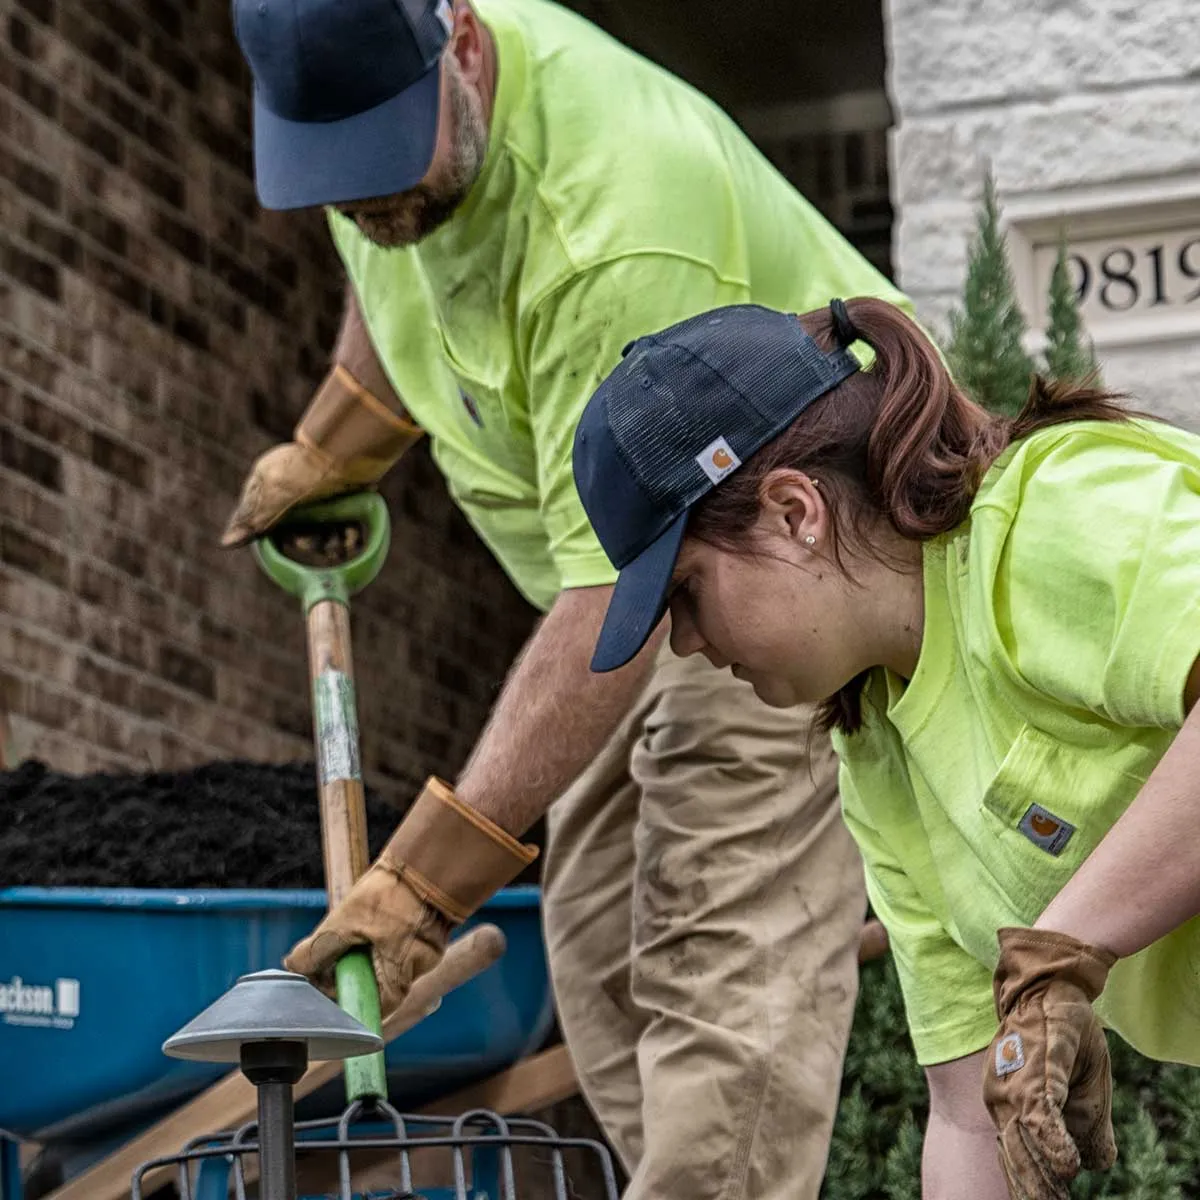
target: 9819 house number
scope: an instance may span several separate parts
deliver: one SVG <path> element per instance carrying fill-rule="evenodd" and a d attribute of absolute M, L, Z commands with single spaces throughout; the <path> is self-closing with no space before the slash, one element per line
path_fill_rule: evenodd
<path fill-rule="evenodd" d="M 1191 229 L 1114 241 L 1108 239 L 1076 243 L 1068 247 L 1068 263 L 1082 315 L 1102 322 L 1107 317 L 1192 304 L 1200 300 L 1200 232 Z"/>

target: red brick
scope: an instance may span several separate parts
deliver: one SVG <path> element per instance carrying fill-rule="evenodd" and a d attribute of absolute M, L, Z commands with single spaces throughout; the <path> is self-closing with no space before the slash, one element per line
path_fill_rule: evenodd
<path fill-rule="evenodd" d="M 140 452 L 98 431 L 92 431 L 89 454 L 93 463 L 101 469 L 140 490 L 145 490 L 148 485 L 150 470 L 149 461 Z"/>
<path fill-rule="evenodd" d="M 65 590 L 9 568 L 0 568 L 0 610 L 8 621 L 19 621 L 55 636 L 63 643 L 71 643 L 79 638 L 79 605 L 76 599 Z"/>
<path fill-rule="evenodd" d="M 26 531 L 5 523 L 0 525 L 0 557 L 5 563 L 38 577 L 58 587 L 66 586 L 69 575 L 69 566 L 66 556 L 46 542 L 31 535 Z"/>
<path fill-rule="evenodd" d="M 44 487 L 56 490 L 62 490 L 62 468 L 59 454 L 25 437 L 22 432 L 8 427 L 0 427 L 0 464 L 28 477 Z"/>
<path fill-rule="evenodd" d="M 84 4 L 64 2 L 59 15 L 58 28 L 69 43 L 78 49 L 105 71 L 113 73 L 120 73 L 122 58 L 120 46 L 108 33 L 92 21 Z"/>
<path fill-rule="evenodd" d="M 57 119 L 59 112 L 59 95 L 54 86 L 47 82 L 35 71 L 24 68 L 18 68 L 15 73 L 16 77 L 13 92 L 27 104 L 46 117 Z"/>
<path fill-rule="evenodd" d="M 43 23 L 52 25 L 54 22 L 56 9 L 55 0 L 16 0 L 16 2 L 37 20 Z"/>
<path fill-rule="evenodd" d="M 71 731 L 71 726 L 76 722 L 83 707 L 83 701 L 74 692 L 55 687 L 38 678 L 28 680 L 25 692 L 25 700 L 22 715 L 35 722 L 53 729 Z"/>
<path fill-rule="evenodd" d="M 79 643 L 100 657 L 139 671 L 148 671 L 153 668 L 154 660 L 149 636 L 131 624 L 118 618 L 109 612 L 85 605 L 81 607 L 79 615 Z"/>
<path fill-rule="evenodd" d="M 78 454 L 86 453 L 89 442 L 89 432 L 84 425 L 52 405 L 41 400 L 31 393 L 25 393 L 21 398 L 20 415 L 24 429 L 41 439 L 52 444 L 60 451 Z"/>
<path fill-rule="evenodd" d="M 74 685 L 81 694 L 96 697 L 119 708 L 130 708 L 138 689 L 138 677 L 131 672 L 112 665 L 97 657 L 85 653 L 76 662 Z"/>
<path fill-rule="evenodd" d="M 215 679 L 212 667 L 198 657 L 171 645 L 163 645 L 159 647 L 158 673 L 163 679 L 189 691 L 194 692 L 210 700 L 215 698 Z"/>
<path fill-rule="evenodd" d="M 10 242 L 6 245 L 0 244 L 0 268 L 16 281 L 53 300 L 61 299 L 60 267 L 45 258 L 29 252 Z"/>
<path fill-rule="evenodd" d="M 0 626 L 0 661 L 47 682 L 54 681 L 64 684 L 69 683 L 73 672 L 73 659 L 69 649 L 49 635 L 12 625 Z"/>

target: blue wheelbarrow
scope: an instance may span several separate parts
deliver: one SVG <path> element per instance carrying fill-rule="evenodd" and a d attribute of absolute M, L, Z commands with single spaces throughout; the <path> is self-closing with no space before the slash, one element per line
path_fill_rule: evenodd
<path fill-rule="evenodd" d="M 375 495 L 360 494 L 299 513 L 299 523 L 255 545 L 264 572 L 302 602 L 307 628 L 326 883 L 326 892 L 154 892 L 15 889 L 0 895 L 0 1057 L 9 1086 L 0 1089 L 0 1133 L 6 1134 L 3 1200 L 21 1196 L 13 1140 L 23 1136 L 62 1149 L 65 1176 L 119 1144 L 228 1071 L 220 1063 L 237 1062 L 258 1091 L 258 1122 L 243 1119 L 227 1144 L 223 1130 L 190 1142 L 182 1152 L 181 1194 L 190 1192 L 190 1164 L 240 1166 L 247 1145 L 259 1156 L 263 1197 L 293 1200 L 294 1134 L 292 1127 L 295 1061 L 266 1087 L 246 1066 L 246 1040 L 188 1047 L 171 1038 L 179 1055 L 213 1061 L 166 1062 L 158 1048 L 198 1008 L 224 1004 L 249 979 L 283 985 L 274 969 L 291 946 L 313 928 L 327 905 L 339 904 L 368 864 L 348 613 L 349 597 L 375 577 L 386 555 L 389 537 L 386 507 Z M 434 972 L 416 983 L 404 1006 L 434 1001 L 398 1028 L 412 1027 L 385 1050 L 378 996 L 368 953 L 353 950 L 337 966 L 338 1009 L 298 976 L 288 984 L 304 1003 L 323 1004 L 359 1038 L 352 1054 L 315 1052 L 320 1040 L 289 1038 L 282 1024 L 271 1034 L 272 1006 L 258 1013 L 259 1051 L 345 1060 L 345 1095 L 351 1106 L 335 1122 L 338 1144 L 346 1139 L 349 1117 L 400 1121 L 394 1100 L 410 1105 L 499 1068 L 537 1047 L 550 1030 L 553 1012 L 534 889 L 510 889 L 487 905 Z M 262 1104 L 269 1091 L 286 1115 L 288 1155 L 276 1155 L 272 1171 Z M 479 975 L 450 979 L 452 961 L 466 962 L 488 936 L 510 952 Z M 319 543 L 321 555 L 313 562 L 286 550 L 290 538 L 294 546 Z M 337 1107 L 328 1093 L 308 1096 L 310 1108 Z M 233 1074 L 214 1086 L 233 1095 L 242 1079 Z M 427 981 L 440 973 L 454 990 L 445 996 Z M 301 1120 L 301 1135 L 320 1132 Z"/>
<path fill-rule="evenodd" d="M 315 926 L 327 907 L 324 891 L 164 891 L 14 888 L 0 891 L 0 1131 L 4 1165 L 2 1200 L 20 1198 L 17 1142 L 37 1142 L 54 1158 L 56 1174 L 73 1177 L 221 1078 L 229 1069 L 210 1063 L 176 1061 L 162 1056 L 161 1045 L 172 1033 L 246 974 L 277 966 L 288 949 Z M 459 934 L 486 922 L 501 929 L 508 947 L 500 960 L 446 995 L 438 1009 L 387 1046 L 384 1056 L 389 1100 L 398 1107 L 415 1107 L 502 1069 L 541 1047 L 553 1026 L 553 1004 L 540 927 L 538 888 L 516 887 L 499 892 Z M 315 1119 L 340 1110 L 344 1101 L 335 1082 L 301 1103 L 300 1114 Z"/>

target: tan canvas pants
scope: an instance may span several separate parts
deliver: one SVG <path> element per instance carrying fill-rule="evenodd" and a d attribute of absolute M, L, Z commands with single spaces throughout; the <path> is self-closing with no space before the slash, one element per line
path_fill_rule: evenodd
<path fill-rule="evenodd" d="M 586 1097 L 631 1174 L 630 1200 L 816 1200 L 822 1179 L 857 985 L 856 949 L 866 906 L 861 864 L 838 811 L 834 759 L 826 737 L 809 734 L 810 709 L 770 710 L 746 686 L 698 658 L 677 659 L 665 649 L 646 691 L 606 749 L 552 809 L 544 881 L 546 935 L 560 1020 Z"/>

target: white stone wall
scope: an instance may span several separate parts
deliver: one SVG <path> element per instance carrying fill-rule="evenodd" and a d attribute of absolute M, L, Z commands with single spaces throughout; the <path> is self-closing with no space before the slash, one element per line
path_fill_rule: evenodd
<path fill-rule="evenodd" d="M 1139 205 L 1149 206 L 1146 227 L 1155 229 L 1157 199 L 1168 190 L 1175 197 L 1173 254 L 1185 243 L 1190 222 L 1200 234 L 1200 0 L 885 0 L 889 68 L 888 87 L 896 123 L 891 139 L 892 190 L 896 213 L 893 252 L 900 284 L 913 296 L 924 318 L 940 331 L 959 298 L 985 163 L 991 164 L 1007 219 L 1015 213 L 1059 214 L 1070 241 L 1096 221 L 1110 220 L 1116 233 L 1138 220 Z M 1142 404 L 1200 429 L 1200 300 L 1182 304 L 1186 291 L 1177 287 L 1178 301 L 1138 312 L 1136 322 L 1112 321 L 1095 335 L 1107 383 L 1136 392 Z M 1200 264 L 1200 244 L 1185 265 Z M 1106 219 L 1106 195 L 1114 198 Z"/>

